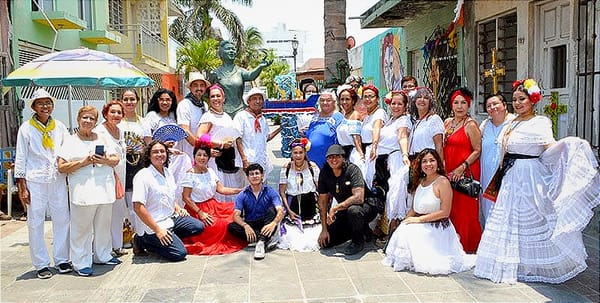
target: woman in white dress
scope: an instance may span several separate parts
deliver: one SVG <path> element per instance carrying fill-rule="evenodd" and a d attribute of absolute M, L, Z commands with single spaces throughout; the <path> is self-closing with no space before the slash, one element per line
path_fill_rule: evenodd
<path fill-rule="evenodd" d="M 223 105 L 225 101 L 225 95 L 223 89 L 217 83 L 209 88 L 209 111 L 204 114 L 199 121 L 199 125 L 196 136 L 204 143 L 212 147 L 212 155 L 207 166 L 213 169 L 225 187 L 240 188 L 244 186 L 245 182 L 245 176 L 241 168 L 242 162 L 235 148 L 235 141 L 240 135 L 234 126 L 232 118 L 223 109 Z M 236 195 L 223 195 L 216 192 L 215 197 L 219 202 L 234 201 Z"/>
<path fill-rule="evenodd" d="M 409 107 L 410 115 L 413 126 L 409 139 L 409 158 L 411 161 L 416 158 L 417 154 L 425 148 L 435 149 L 444 162 L 443 147 L 443 135 L 445 131 L 443 122 L 439 115 L 435 114 L 436 104 L 432 91 L 427 87 L 417 87 L 410 94 L 410 100 L 411 104 Z M 415 173 L 418 168 L 419 163 L 411 163 L 411 171 L 409 176 L 410 182 L 416 181 L 419 177 Z"/>
<path fill-rule="evenodd" d="M 165 140 L 155 134 L 156 130 L 165 125 L 177 125 L 177 100 L 174 92 L 164 88 L 159 88 L 153 95 L 150 100 L 147 113 L 145 117 L 145 122 L 150 130 L 153 139 L 162 141 Z M 188 170 L 192 168 L 192 158 L 182 151 L 185 139 L 178 142 L 170 141 L 164 143 L 170 148 L 169 164 L 169 168 L 178 186 L 176 194 L 178 204 L 182 207 L 185 205 L 181 198 L 182 189 L 180 183 Z"/>
<path fill-rule="evenodd" d="M 278 244 L 278 248 L 300 251 L 315 251 L 319 250 L 318 238 L 321 232 L 321 223 L 317 209 L 317 192 L 316 187 L 320 170 L 316 164 L 308 159 L 306 155 L 307 140 L 305 138 L 296 140 L 291 143 L 291 161 L 283 165 L 281 169 L 279 185 L 279 192 L 286 210 L 287 215 L 282 223 L 281 233 L 281 237 Z"/>
<path fill-rule="evenodd" d="M 118 126 L 123 117 L 124 107 L 122 102 L 118 100 L 113 100 L 104 105 L 102 111 L 102 115 L 105 121 L 94 128 L 95 132 L 107 139 L 107 144 L 112 144 L 119 157 L 119 162 L 114 168 L 123 189 L 125 188 L 125 161 L 126 148 L 123 131 Z M 116 200 L 112 205 L 111 233 L 113 252 L 113 256 L 120 257 L 128 253 L 123 248 L 123 225 L 126 218 L 129 218 L 124 198 Z"/>
<path fill-rule="evenodd" d="M 364 117 L 361 132 L 363 150 L 366 158 L 366 167 L 362 174 L 369 189 L 372 189 L 376 167 L 377 151 L 381 133 L 381 129 L 387 121 L 387 115 L 384 109 L 379 106 L 379 91 L 374 85 L 365 85 L 362 90 L 362 99 L 367 111 L 367 115 Z"/>
<path fill-rule="evenodd" d="M 419 176 L 418 183 L 413 186 L 414 196 L 414 204 L 405 218 L 392 235 L 385 251 L 386 255 L 383 261 L 384 265 L 392 266 L 395 271 L 408 270 L 430 274 L 447 274 L 469 270 L 474 264 L 474 255 L 467 255 L 464 251 L 453 225 L 448 218 L 452 205 L 452 189 L 442 163 L 441 158 L 434 149 L 425 149 L 417 156 L 416 160 L 419 164 L 417 172 Z"/>
<path fill-rule="evenodd" d="M 600 177 L 597 169 L 598 165 L 587 141 L 572 137 L 554 142 L 551 122 L 547 117 L 535 115 L 535 105 L 542 97 L 539 88 L 533 79 L 516 81 L 513 85 L 513 106 L 517 116 L 507 127 L 502 138 L 504 152 L 501 172 L 502 177 L 494 177 L 485 191 L 487 196 L 496 201 L 486 225 L 477 253 L 477 258 L 474 275 L 497 282 L 514 283 L 518 280 L 529 282 L 561 283 L 572 278 L 586 269 L 586 253 L 581 233 L 593 215 L 592 208 L 600 204 Z"/>
<path fill-rule="evenodd" d="M 408 96 L 405 91 L 391 91 L 384 101 L 387 105 L 391 114 L 390 118 L 384 125 L 381 130 L 379 147 L 377 151 L 378 155 L 378 159 L 385 159 L 384 169 L 376 170 L 375 180 L 379 183 L 385 183 L 385 187 L 387 192 L 385 213 L 387 218 L 388 227 L 388 235 L 391 235 L 400 222 L 404 218 L 411 207 L 408 197 L 407 187 L 410 162 L 408 158 L 408 139 L 412 126 L 410 119 L 407 114 L 408 100 Z"/>
<path fill-rule="evenodd" d="M 489 117 L 480 123 L 480 130 L 482 137 L 482 148 L 480 157 L 481 173 L 480 178 L 481 186 L 485 189 L 488 185 L 500 163 L 502 154 L 502 140 L 501 133 L 504 127 L 510 123 L 515 118 L 514 114 L 508 112 L 508 108 L 506 100 L 503 95 L 499 94 L 487 96 L 485 103 L 486 109 Z M 481 226 L 485 228 L 485 223 L 491 212 L 494 202 L 480 195 Z"/>
<path fill-rule="evenodd" d="M 338 99 L 340 104 L 341 111 L 344 116 L 344 118 L 337 128 L 336 133 L 338 142 L 344 149 L 346 159 L 360 167 L 364 165 L 365 157 L 362 148 L 361 130 L 362 124 L 359 113 L 355 109 L 355 105 L 358 100 L 358 95 L 352 86 L 348 85 L 342 85 L 337 88 Z"/>

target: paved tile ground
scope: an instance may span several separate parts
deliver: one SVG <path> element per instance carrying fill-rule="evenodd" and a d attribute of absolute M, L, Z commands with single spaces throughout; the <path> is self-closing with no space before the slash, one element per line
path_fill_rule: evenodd
<path fill-rule="evenodd" d="M 253 247 L 233 254 L 222 256 L 190 256 L 183 262 L 169 263 L 157 257 L 135 257 L 130 253 L 122 258 L 123 264 L 116 266 L 95 265 L 93 277 L 80 277 L 73 274 L 57 275 L 48 280 L 37 279 L 29 258 L 26 223 L 17 221 L 1 221 L 0 226 L 0 302 L 357 302 L 600 302 L 599 289 L 599 261 L 598 229 L 587 230 L 585 236 L 589 269 L 568 282 L 558 285 L 536 283 L 498 284 L 474 277 L 471 271 L 445 276 L 430 276 L 408 272 L 394 272 L 380 263 L 384 255 L 372 245 L 356 256 L 347 257 L 332 249 L 317 252 L 305 253 L 277 250 L 268 253 L 263 261 L 253 261 Z M 275 184 L 278 179 L 278 168 L 287 160 L 277 156 L 278 142 L 269 144 L 276 169 L 269 177 L 270 184 Z M 46 239 L 49 246 L 52 241 L 51 224 L 46 222 Z"/>

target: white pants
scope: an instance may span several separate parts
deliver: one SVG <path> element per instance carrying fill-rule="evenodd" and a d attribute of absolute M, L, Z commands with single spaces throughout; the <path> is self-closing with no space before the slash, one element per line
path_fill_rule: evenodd
<path fill-rule="evenodd" d="M 101 204 L 84 206 L 76 205 L 71 203 L 71 236 L 70 240 L 71 250 L 71 255 L 74 268 L 79 270 L 88 267 L 92 267 L 92 262 L 99 263 L 104 263 L 112 259 L 111 253 L 112 249 L 112 245 L 110 229 L 112 209 L 112 204 Z"/>
<path fill-rule="evenodd" d="M 118 249 L 122 248 L 123 244 L 123 224 L 126 217 L 128 217 L 127 208 L 125 202 L 124 198 L 115 201 L 112 205 L 111 227 L 112 249 Z"/>
<path fill-rule="evenodd" d="M 29 248 L 33 266 L 38 270 L 50 266 L 50 261 L 44 238 L 44 225 L 46 214 L 48 208 L 52 220 L 53 238 L 53 254 L 55 266 L 69 261 L 69 223 L 70 219 L 67 195 L 67 189 L 65 179 L 63 178 L 51 183 L 40 183 L 27 181 L 27 186 L 30 196 L 30 203 L 27 208 L 27 221 L 29 237 Z"/>

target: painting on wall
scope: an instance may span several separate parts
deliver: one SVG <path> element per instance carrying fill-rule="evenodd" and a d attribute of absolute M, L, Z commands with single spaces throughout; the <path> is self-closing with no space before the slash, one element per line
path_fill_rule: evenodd
<path fill-rule="evenodd" d="M 384 96 L 388 92 L 392 90 L 401 90 L 401 79 L 406 73 L 404 64 L 406 57 L 404 34 L 402 28 L 393 28 L 375 37 L 367 42 L 363 46 L 363 62 L 362 67 L 363 73 L 363 78 L 366 83 L 375 85 L 380 91 L 380 96 Z"/>

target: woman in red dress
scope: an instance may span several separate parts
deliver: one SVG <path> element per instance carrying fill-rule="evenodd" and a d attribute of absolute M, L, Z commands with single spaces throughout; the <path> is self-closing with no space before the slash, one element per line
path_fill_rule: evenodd
<path fill-rule="evenodd" d="M 185 207 L 192 216 L 202 221 L 205 225 L 205 230 L 199 234 L 182 239 L 189 254 L 202 255 L 213 255 L 226 254 L 238 251 L 244 248 L 248 244 L 229 234 L 227 228 L 228 224 L 233 221 L 233 202 L 218 202 L 214 197 L 215 193 L 227 195 L 233 195 L 240 192 L 242 188 L 231 188 L 223 186 L 213 169 L 207 167 L 207 163 L 210 157 L 211 149 L 208 145 L 201 143 L 194 148 L 194 165 L 192 169 L 187 172 L 181 183 L 183 189 L 182 198 L 185 203 Z"/>
<path fill-rule="evenodd" d="M 450 101 L 453 117 L 447 119 L 444 124 L 445 128 L 444 145 L 445 165 L 450 181 L 457 181 L 470 172 L 473 178 L 479 180 L 480 176 L 480 167 L 479 158 L 481 150 L 481 135 L 477 122 L 471 118 L 469 112 L 472 98 L 472 94 L 467 88 L 458 88 L 451 94 Z M 453 198 L 450 219 L 455 227 L 464 250 L 468 253 L 476 253 L 482 232 L 479 220 L 479 205 L 476 197 L 471 197 L 453 189 Z"/>

